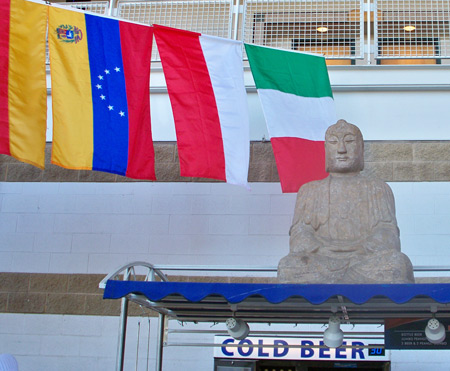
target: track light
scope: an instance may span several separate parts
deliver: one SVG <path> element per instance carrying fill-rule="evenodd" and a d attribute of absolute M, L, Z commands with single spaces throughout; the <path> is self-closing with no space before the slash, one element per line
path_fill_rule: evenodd
<path fill-rule="evenodd" d="M 343 332 L 340 328 L 340 319 L 336 315 L 330 316 L 328 329 L 325 330 L 323 340 L 325 345 L 330 348 L 336 348 L 342 345 L 343 341 L 343 336 L 344 338 Z"/>
<path fill-rule="evenodd" d="M 443 342 L 446 336 L 444 325 L 435 318 L 431 318 L 428 322 L 426 327 L 425 330 L 425 334 L 427 339 L 430 343 L 437 344 Z"/>
<path fill-rule="evenodd" d="M 241 340 L 247 337 L 250 331 L 248 324 L 244 321 L 240 319 L 233 318 L 229 318 L 226 320 L 226 324 L 227 330 L 229 335 L 235 339 L 240 340 Z"/>

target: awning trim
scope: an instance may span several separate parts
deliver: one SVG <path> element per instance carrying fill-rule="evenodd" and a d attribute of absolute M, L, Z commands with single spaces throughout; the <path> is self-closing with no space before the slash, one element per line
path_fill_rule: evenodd
<path fill-rule="evenodd" d="M 341 296 L 356 304 L 362 304 L 376 297 L 384 297 L 397 304 L 406 303 L 415 298 L 427 297 L 441 304 L 450 303 L 450 284 L 357 284 L 269 284 L 229 283 L 172 282 L 158 282 L 124 281 L 108 280 L 104 292 L 104 299 L 116 299 L 124 297 L 130 294 L 138 294 L 143 295 L 153 302 L 159 302 L 170 296 L 177 295 L 181 296 L 186 300 L 193 303 L 200 302 L 209 296 L 220 296 L 232 304 L 239 303 L 250 297 L 260 297 L 273 304 L 281 303 L 291 298 L 300 297 L 315 305 L 324 303 L 331 298 Z"/>

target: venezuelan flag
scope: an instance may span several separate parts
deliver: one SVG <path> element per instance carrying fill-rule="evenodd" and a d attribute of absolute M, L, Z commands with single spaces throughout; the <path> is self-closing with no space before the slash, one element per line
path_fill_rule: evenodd
<path fill-rule="evenodd" d="M 11 156 L 44 169 L 46 130 L 46 100 L 47 102 L 45 59 L 45 44 L 47 20 L 47 6 L 20 0 L 0 0 L 0 153 Z"/>
<path fill-rule="evenodd" d="M 53 135 L 52 163 L 66 168 L 95 170 L 119 174 L 133 178 L 155 180 L 154 163 L 154 152 L 151 132 L 149 86 L 151 50 L 153 33 L 152 27 L 140 25 L 66 9 L 50 6 L 49 13 L 49 43 L 52 89 Z"/>

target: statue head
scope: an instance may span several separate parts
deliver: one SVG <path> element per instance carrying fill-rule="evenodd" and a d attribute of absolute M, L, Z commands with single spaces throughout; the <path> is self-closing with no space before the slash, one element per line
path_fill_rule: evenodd
<path fill-rule="evenodd" d="M 327 130 L 325 136 L 326 167 L 326 171 L 330 173 L 354 173 L 362 171 L 364 167 L 364 144 L 362 135 L 359 128 L 341 119 L 335 124 L 330 126 Z"/>

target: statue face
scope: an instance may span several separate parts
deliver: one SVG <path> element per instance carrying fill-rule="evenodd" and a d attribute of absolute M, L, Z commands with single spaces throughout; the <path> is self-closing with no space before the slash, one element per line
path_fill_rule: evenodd
<path fill-rule="evenodd" d="M 330 127 L 326 134 L 325 140 L 326 162 L 326 171 L 330 173 L 351 173 L 360 172 L 363 168 L 363 142 L 361 134 L 357 128 L 349 125 L 343 125 L 336 127 Z"/>

